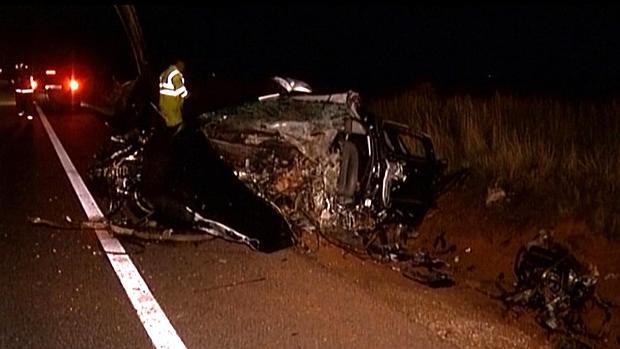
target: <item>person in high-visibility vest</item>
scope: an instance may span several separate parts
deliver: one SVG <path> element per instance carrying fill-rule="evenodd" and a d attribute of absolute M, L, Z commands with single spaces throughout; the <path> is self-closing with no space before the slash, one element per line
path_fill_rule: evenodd
<path fill-rule="evenodd" d="M 168 127 L 175 127 L 183 122 L 182 111 L 184 101 L 188 96 L 188 92 L 185 86 L 185 81 L 182 73 L 185 69 L 185 65 L 183 61 L 177 60 L 176 63 L 167 68 L 159 77 L 159 105 L 160 111 Z"/>
<path fill-rule="evenodd" d="M 19 116 L 25 116 L 32 119 L 34 113 L 33 98 L 34 91 L 36 87 L 36 83 L 31 74 L 28 65 L 24 65 L 23 62 L 15 65 L 15 79 L 14 83 L 15 89 L 15 95 L 16 107 Z"/>
<path fill-rule="evenodd" d="M 151 203 L 157 215 L 165 221 L 174 222 L 178 220 L 180 215 L 187 215 L 182 204 L 170 194 L 171 188 L 174 184 L 178 174 L 179 155 L 178 138 L 182 133 L 183 119 L 182 112 L 184 100 L 189 96 L 186 88 L 183 73 L 185 66 L 182 61 L 178 60 L 159 75 L 159 112 L 163 118 L 167 127 L 157 127 L 155 132 L 144 149 L 143 177 L 141 182 L 142 192 L 147 200 Z"/>

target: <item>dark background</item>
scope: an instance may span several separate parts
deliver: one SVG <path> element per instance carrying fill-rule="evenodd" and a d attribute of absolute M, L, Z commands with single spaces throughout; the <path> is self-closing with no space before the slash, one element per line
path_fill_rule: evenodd
<path fill-rule="evenodd" d="M 151 65 L 158 72 L 166 67 L 174 56 L 184 57 L 188 64 L 187 79 L 199 84 L 212 78 L 212 72 L 220 79 L 254 80 L 274 75 L 294 76 L 322 89 L 355 89 L 371 93 L 383 93 L 410 86 L 421 81 L 428 81 L 446 90 L 489 91 L 499 88 L 521 93 L 583 95 L 615 94 L 620 87 L 620 10 L 616 5 L 483 5 L 422 6 L 391 4 L 342 4 L 314 3 L 273 5 L 257 3 L 195 7 L 165 7 L 138 5 L 137 12 L 141 20 Z M 122 26 L 112 6 L 81 7 L 69 6 L 1 7 L 0 12 L 0 64 L 4 66 L 20 59 L 38 64 L 71 61 L 90 66 L 101 75 L 133 76 L 132 62 Z"/>

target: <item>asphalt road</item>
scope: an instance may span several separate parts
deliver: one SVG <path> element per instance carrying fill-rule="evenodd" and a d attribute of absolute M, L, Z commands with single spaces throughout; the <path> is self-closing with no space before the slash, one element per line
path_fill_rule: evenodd
<path fill-rule="evenodd" d="M 125 242 L 124 247 L 179 336 L 188 348 L 390 348 L 453 348 L 380 297 L 294 249 L 268 254 L 253 252 L 244 246 L 214 240 L 200 244 L 147 244 L 143 246 Z M 30 225 L 27 217 L 40 217 L 56 220 L 85 220 L 86 216 L 62 166 L 38 115 L 31 121 L 17 117 L 8 85 L 0 85 L 0 326 L 0 348 L 150 348 L 153 344 L 93 231 L 62 230 Z M 47 117 L 82 178 L 95 150 L 109 137 L 109 130 L 94 114 L 84 111 L 54 113 L 46 111 Z"/>

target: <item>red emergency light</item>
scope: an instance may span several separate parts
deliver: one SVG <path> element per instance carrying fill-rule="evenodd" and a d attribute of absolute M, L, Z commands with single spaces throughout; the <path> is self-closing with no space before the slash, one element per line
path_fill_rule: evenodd
<path fill-rule="evenodd" d="M 80 85 L 78 81 L 72 78 L 69 82 L 69 87 L 72 92 L 74 92 L 78 90 Z"/>

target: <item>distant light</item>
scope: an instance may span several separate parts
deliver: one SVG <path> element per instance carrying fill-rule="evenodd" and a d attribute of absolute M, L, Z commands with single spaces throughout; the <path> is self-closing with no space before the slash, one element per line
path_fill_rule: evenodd
<path fill-rule="evenodd" d="M 71 91 L 75 91 L 79 88 L 79 84 L 77 80 L 73 79 L 71 79 L 69 83 L 69 87 Z"/>
<path fill-rule="evenodd" d="M 54 70 L 46 70 L 45 73 L 47 75 L 56 75 L 56 71 Z"/>
<path fill-rule="evenodd" d="M 31 75 L 30 80 L 31 87 L 33 90 L 37 88 L 38 84 L 37 81 L 34 80 L 32 76 Z"/>
<path fill-rule="evenodd" d="M 33 116 L 32 115 L 28 115 L 27 118 L 29 120 L 33 120 Z"/>

